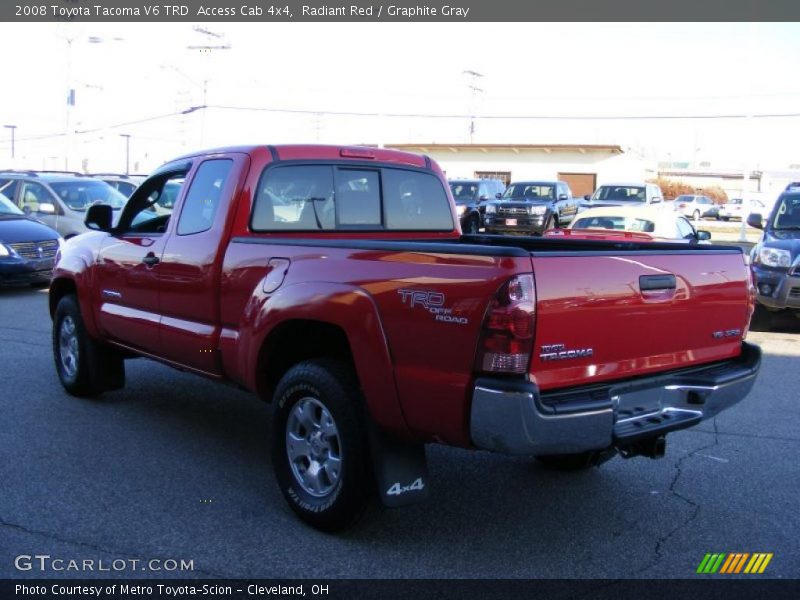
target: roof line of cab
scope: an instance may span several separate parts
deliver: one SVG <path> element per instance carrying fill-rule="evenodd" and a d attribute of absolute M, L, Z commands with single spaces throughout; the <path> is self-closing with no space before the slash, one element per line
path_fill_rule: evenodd
<path fill-rule="evenodd" d="M 323 145 L 315 144 L 295 144 L 279 145 L 259 144 L 257 145 L 248 145 L 221 147 L 197 151 L 170 160 L 168 164 L 190 159 L 217 154 L 241 153 L 250 155 L 261 152 L 269 153 L 273 160 L 295 160 L 315 158 L 326 160 L 344 159 L 373 160 L 384 163 L 396 163 L 423 168 L 432 169 L 431 160 L 427 156 L 399 150 L 381 148 L 374 146 Z"/>

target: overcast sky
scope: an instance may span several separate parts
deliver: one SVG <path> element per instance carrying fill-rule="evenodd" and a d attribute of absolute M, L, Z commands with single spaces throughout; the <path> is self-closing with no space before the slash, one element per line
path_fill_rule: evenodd
<path fill-rule="evenodd" d="M 181 153 L 202 147 L 246 143 L 320 142 L 325 143 L 469 142 L 469 114 L 477 114 L 475 143 L 615 143 L 659 161 L 709 162 L 714 168 L 786 168 L 800 162 L 796 139 L 800 133 L 800 117 L 736 119 L 632 119 L 638 117 L 800 113 L 800 34 L 799 24 L 490 24 L 356 23 L 202 24 L 210 34 L 194 31 L 192 24 L 1 23 L 0 42 L 6 84 L 0 99 L 1 124 L 17 124 L 17 167 L 62 168 L 68 150 L 71 169 L 124 170 L 126 133 L 131 135 L 131 170 L 144 172 Z M 69 129 L 84 132 L 67 138 L 66 93 L 71 85 L 77 91 Z M 0 166 L 10 164 L 10 129 L 0 130 Z M 466 69 L 485 75 L 475 81 L 483 92 L 471 94 Z M 204 51 L 186 48 L 199 45 L 229 45 L 231 49 Z M 205 86 L 209 109 L 173 115 L 202 104 Z M 312 114 L 249 110 L 245 108 L 308 111 Z M 505 119 L 479 117 L 532 116 L 549 118 Z M 379 116 L 333 115 L 337 112 L 371 113 Z"/>

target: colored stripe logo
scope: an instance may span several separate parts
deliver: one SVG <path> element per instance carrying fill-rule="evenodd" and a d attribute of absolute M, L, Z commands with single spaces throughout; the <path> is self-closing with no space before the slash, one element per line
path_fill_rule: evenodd
<path fill-rule="evenodd" d="M 696 573 L 701 574 L 759 574 L 764 573 L 767 566 L 773 557 L 773 553 L 707 553 L 697 568 Z"/>

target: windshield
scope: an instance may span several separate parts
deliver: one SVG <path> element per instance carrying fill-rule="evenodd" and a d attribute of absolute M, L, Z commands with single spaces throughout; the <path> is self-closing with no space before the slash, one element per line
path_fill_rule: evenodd
<path fill-rule="evenodd" d="M 17 207 L 4 195 L 0 193 L 0 216 L 5 216 L 12 215 L 16 216 L 21 215 L 25 214 Z"/>
<path fill-rule="evenodd" d="M 775 211 L 772 226 L 773 230 L 793 230 L 800 229 L 800 193 L 796 194 L 789 194 L 782 197 L 777 209 Z"/>
<path fill-rule="evenodd" d="M 594 194 L 593 200 L 608 201 L 612 200 L 617 201 L 646 202 L 646 192 L 645 187 L 639 186 L 601 186 Z"/>
<path fill-rule="evenodd" d="M 92 204 L 104 204 L 109 205 L 115 210 L 121 209 L 125 205 L 127 198 L 105 182 L 93 180 L 82 181 L 55 182 L 50 184 L 52 188 L 68 208 L 75 211 L 86 211 Z"/>
<path fill-rule="evenodd" d="M 693 202 L 694 196 L 692 195 L 680 195 L 674 200 L 677 202 Z"/>
<path fill-rule="evenodd" d="M 475 200 L 478 196 L 478 184 L 472 183 L 452 181 L 454 182 L 450 182 L 450 186 L 452 194 L 456 203 L 470 202 Z"/>
<path fill-rule="evenodd" d="M 553 185 L 534 183 L 521 183 L 517 184 L 511 184 L 506 190 L 502 197 L 505 199 L 511 199 L 531 201 L 548 200 L 555 200 L 556 196 L 555 191 L 555 186 Z"/>
<path fill-rule="evenodd" d="M 655 229 L 655 222 L 646 219 L 614 215 L 604 216 L 597 216 L 578 218 L 571 227 L 575 229 L 606 229 L 633 232 L 653 233 Z"/>

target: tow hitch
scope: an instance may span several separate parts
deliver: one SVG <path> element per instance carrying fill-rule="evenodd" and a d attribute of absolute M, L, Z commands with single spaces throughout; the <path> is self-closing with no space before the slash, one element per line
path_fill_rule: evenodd
<path fill-rule="evenodd" d="M 639 440 L 629 445 L 619 447 L 620 455 L 624 458 L 632 458 L 636 456 L 644 456 L 653 459 L 662 458 L 665 454 L 666 437 L 662 436 L 652 437 Z"/>

